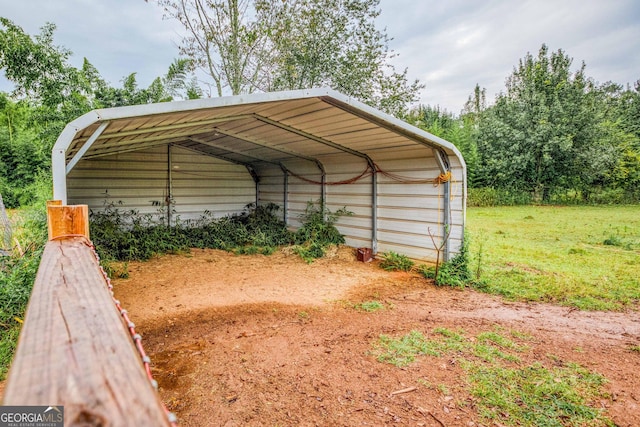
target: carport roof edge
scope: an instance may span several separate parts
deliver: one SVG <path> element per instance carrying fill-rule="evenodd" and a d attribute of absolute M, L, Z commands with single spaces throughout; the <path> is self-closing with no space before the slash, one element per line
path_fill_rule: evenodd
<path fill-rule="evenodd" d="M 458 158 L 464 171 L 466 167 L 463 157 L 457 148 L 449 142 L 369 106 L 353 98 L 328 88 L 312 89 L 250 94 L 193 100 L 97 109 L 87 113 L 68 123 L 57 139 L 52 151 L 52 161 L 54 184 L 54 198 L 66 202 L 67 152 L 80 133 L 93 125 L 123 120 L 193 112 L 195 116 L 208 110 L 215 110 L 253 105 L 258 106 L 281 102 L 291 102 L 308 99 L 316 99 L 366 121 L 379 128 L 392 132 L 418 144 L 444 150 Z M 87 142 L 92 143 L 91 138 L 98 139 L 105 126 L 100 126 Z M 84 155 L 86 150 L 81 150 L 75 161 Z"/>
<path fill-rule="evenodd" d="M 236 106 L 246 104 L 256 104 L 268 102 L 294 100 L 309 98 L 317 98 L 326 99 L 330 104 L 333 99 L 336 104 L 352 113 L 363 115 L 373 122 L 390 126 L 436 145 L 454 151 L 461 159 L 462 156 L 454 145 L 445 140 L 367 105 L 353 98 L 328 88 L 311 89 L 260 93 L 182 101 L 178 101 L 98 109 L 90 111 L 68 123 L 58 138 L 53 148 L 55 150 L 61 149 L 66 150 L 78 131 L 82 130 L 95 123 L 120 119 L 170 113 L 195 111 L 228 106 Z"/>

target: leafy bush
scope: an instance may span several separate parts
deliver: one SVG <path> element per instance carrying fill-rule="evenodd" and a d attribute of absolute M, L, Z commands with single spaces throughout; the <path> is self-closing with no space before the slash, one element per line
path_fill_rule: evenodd
<path fill-rule="evenodd" d="M 426 264 L 419 264 L 416 269 L 418 273 L 427 279 L 435 279 L 435 266 L 431 266 Z"/>
<path fill-rule="evenodd" d="M 484 187 L 480 188 L 468 188 L 467 206 L 472 207 L 506 206 L 521 205 L 525 205 L 532 204 L 533 199 L 530 193 L 512 189 L 504 189 L 489 187 Z"/>
<path fill-rule="evenodd" d="M 640 202 L 640 195 L 637 191 L 629 191 L 622 188 L 602 188 L 592 187 L 586 192 L 571 190 L 550 193 L 548 200 L 542 201 L 542 204 L 577 205 L 607 205 L 636 204 Z M 515 206 L 537 204 L 541 201 L 535 201 L 531 193 L 515 189 L 507 188 L 479 187 L 479 188 L 468 188 L 467 206 L 472 207 Z"/>
<path fill-rule="evenodd" d="M 446 285 L 458 287 L 463 287 L 470 283 L 472 279 L 472 275 L 469 267 L 470 263 L 469 256 L 469 237 L 465 234 L 464 238 L 458 254 L 447 262 L 443 263 L 438 270 L 438 276 L 435 281 L 437 285 Z"/>
<path fill-rule="evenodd" d="M 383 258 L 380 264 L 380 267 L 387 271 L 409 271 L 414 267 L 414 262 L 405 255 L 400 254 L 390 251 L 382 254 Z"/>
<path fill-rule="evenodd" d="M 92 211 L 90 215 L 92 238 L 102 258 L 107 264 L 112 261 L 146 260 L 157 254 L 186 252 L 190 247 L 233 250 L 237 253 L 273 253 L 273 246 L 291 242 L 293 238 L 283 222 L 277 219 L 273 213 L 277 208 L 276 204 L 263 207 L 247 206 L 244 212 L 238 215 L 216 219 L 207 210 L 199 219 L 182 223 L 178 221 L 177 226 L 167 226 L 161 211 L 159 215 L 141 214 L 134 210 L 121 210 L 111 203 L 104 210 L 97 212 Z"/>
<path fill-rule="evenodd" d="M 157 254 L 181 252 L 189 248 L 187 237 L 180 227 L 170 227 L 159 221 L 150 214 L 141 215 L 137 210 L 121 210 L 112 204 L 99 212 L 91 211 L 90 216 L 91 236 L 97 250 L 107 269 L 111 261 L 121 261 L 146 260 Z"/>
<path fill-rule="evenodd" d="M 179 222 L 174 226 L 168 226 L 161 211 L 158 215 L 146 214 L 142 215 L 134 210 L 121 210 L 114 204 L 107 205 L 104 210 L 97 212 L 92 211 L 90 215 L 92 238 L 108 272 L 112 272 L 110 265 L 112 261 L 144 260 L 159 254 L 188 251 L 190 247 L 229 250 L 237 254 L 272 254 L 278 246 L 296 243 L 295 252 L 308 262 L 323 256 L 328 245 L 344 243 L 344 238 L 334 226 L 340 216 L 352 214 L 344 208 L 332 213 L 326 209 L 318 208 L 312 203 L 308 204 L 307 209 L 301 217 L 303 224 L 296 234 L 289 231 L 285 223 L 276 216 L 278 206 L 273 203 L 259 206 L 248 204 L 242 213 L 215 219 L 208 210 L 197 220 Z"/>
<path fill-rule="evenodd" d="M 245 226 L 248 234 L 248 238 L 254 245 L 264 247 L 271 247 L 290 244 L 293 239 L 293 235 L 287 228 L 286 224 L 276 216 L 276 212 L 279 210 L 279 206 L 273 203 L 269 203 L 265 205 L 255 206 L 255 204 L 248 205 L 243 213 L 232 218 Z"/>
<path fill-rule="evenodd" d="M 303 226 L 296 231 L 295 239 L 296 243 L 301 244 L 308 242 L 316 242 L 327 245 L 336 244 L 343 244 L 345 241 L 344 236 L 340 234 L 335 225 L 340 217 L 354 215 L 344 207 L 333 213 L 323 206 L 318 207 L 312 202 L 308 202 L 305 211 L 300 217 Z"/>
<path fill-rule="evenodd" d="M 323 257 L 327 248 L 331 245 L 343 244 L 345 241 L 344 237 L 338 230 L 335 225 L 339 218 L 343 216 L 349 216 L 353 214 L 344 207 L 332 213 L 324 206 L 317 206 L 312 202 L 308 202 L 305 211 L 300 217 L 300 219 L 303 225 L 298 230 L 295 235 L 296 246 L 294 250 L 299 256 L 309 263 L 315 259 Z"/>
<path fill-rule="evenodd" d="M 428 279 L 434 279 L 436 285 L 441 286 L 446 285 L 456 287 L 464 287 L 472 282 L 473 277 L 470 270 L 469 247 L 469 238 L 467 232 L 457 255 L 448 261 L 441 264 L 438 267 L 421 264 L 416 270 L 424 277 Z"/>

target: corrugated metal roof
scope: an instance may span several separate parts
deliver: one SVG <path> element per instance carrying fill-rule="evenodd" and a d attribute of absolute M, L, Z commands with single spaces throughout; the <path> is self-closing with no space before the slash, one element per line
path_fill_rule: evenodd
<path fill-rule="evenodd" d="M 415 145 L 427 146 L 459 158 L 464 168 L 464 162 L 460 153 L 451 143 L 378 111 L 358 101 L 329 89 L 314 89 L 195 100 L 94 110 L 69 123 L 58 139 L 53 150 L 54 198 L 66 201 L 66 189 L 65 176 L 81 158 L 86 159 L 145 149 L 160 145 L 173 144 L 228 161 L 254 167 L 261 162 L 283 164 L 294 159 L 305 159 L 313 161 L 323 156 L 344 152 L 366 158 L 377 150 L 390 149 L 405 149 Z"/>

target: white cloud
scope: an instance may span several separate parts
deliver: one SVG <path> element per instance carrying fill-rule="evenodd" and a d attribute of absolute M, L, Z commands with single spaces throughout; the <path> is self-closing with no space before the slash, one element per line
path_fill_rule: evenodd
<path fill-rule="evenodd" d="M 610 79 L 621 84 L 640 79 L 640 4 L 631 0 L 596 1 L 572 0 L 537 0 L 517 1 L 499 0 L 484 2 L 471 1 L 421 2 L 406 0 L 381 0 L 381 22 L 386 22 L 387 31 L 394 39 L 390 45 L 399 55 L 394 62 L 399 68 L 408 67 L 410 76 L 420 78 L 427 86 L 422 97 L 422 103 L 438 104 L 454 112 L 458 112 L 477 83 L 486 88 L 489 101 L 504 88 L 504 81 L 521 59 L 529 52 L 535 55 L 544 42 L 553 50 L 563 49 L 567 55 L 574 58 L 574 69 L 578 68 L 583 60 L 587 63 L 587 74 L 602 82 Z"/>

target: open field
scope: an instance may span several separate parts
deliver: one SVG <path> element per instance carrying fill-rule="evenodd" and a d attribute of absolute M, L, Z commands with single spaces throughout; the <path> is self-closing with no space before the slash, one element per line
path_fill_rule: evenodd
<path fill-rule="evenodd" d="M 640 206 L 604 206 L 586 207 L 523 206 L 515 207 L 472 208 L 468 210 L 468 229 L 471 235 L 472 269 L 477 273 L 479 252 L 481 275 L 485 282 L 484 291 L 499 294 L 513 300 L 542 301 L 589 310 L 620 310 L 634 307 L 640 299 Z"/>

